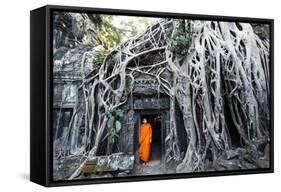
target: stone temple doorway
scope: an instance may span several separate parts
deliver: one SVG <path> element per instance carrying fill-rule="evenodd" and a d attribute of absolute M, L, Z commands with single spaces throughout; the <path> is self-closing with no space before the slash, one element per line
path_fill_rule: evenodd
<path fill-rule="evenodd" d="M 141 122 L 145 117 L 147 120 L 149 124 L 150 122 L 152 129 L 152 140 L 150 152 L 150 160 L 161 160 L 161 155 L 162 155 L 161 151 L 162 145 L 162 134 L 161 123 L 162 117 L 161 119 L 161 114 L 150 114 L 146 115 L 142 115 L 141 118 Z"/>
<path fill-rule="evenodd" d="M 163 96 L 157 98 L 153 97 L 146 97 L 138 95 L 135 95 L 129 100 L 127 108 L 126 106 L 128 116 L 124 120 L 124 124 L 127 126 L 122 131 L 121 137 L 123 142 L 122 145 L 122 150 L 127 154 L 134 154 L 135 163 L 135 167 L 139 167 L 140 163 L 138 151 L 139 151 L 139 142 L 140 126 L 143 118 L 145 117 L 151 125 L 153 130 L 152 137 L 152 143 L 150 153 L 150 162 L 151 166 L 153 165 L 152 161 L 156 161 L 160 164 L 164 166 L 166 153 L 165 138 L 169 130 L 170 124 L 170 101 L 169 97 Z"/>
<path fill-rule="evenodd" d="M 143 118 L 146 118 L 148 123 L 150 123 L 152 127 L 152 141 L 150 150 L 150 154 L 149 161 L 157 161 L 161 162 L 164 160 L 165 156 L 165 137 L 166 133 L 165 132 L 167 125 L 166 126 L 167 120 L 167 113 L 169 113 L 165 110 L 140 110 L 142 111 L 137 111 L 137 120 L 135 129 L 136 129 L 135 141 L 136 145 L 135 149 L 136 159 L 138 163 L 139 161 L 139 157 L 138 153 L 139 145 L 139 140 L 140 128 Z"/>
<path fill-rule="evenodd" d="M 136 161 L 135 168 L 133 172 L 137 175 L 163 174 L 166 173 L 165 166 L 165 140 L 166 130 L 169 125 L 169 112 L 166 108 L 161 110 L 144 110 L 136 111 L 137 120 L 135 128 L 136 132 L 136 138 L 135 136 L 136 145 L 135 152 L 136 156 Z M 150 123 L 152 128 L 152 141 L 150 151 L 150 155 L 149 160 L 147 165 L 141 164 L 139 158 L 138 152 L 139 142 L 139 138 L 140 126 L 143 118 L 146 118 L 148 123 Z"/>

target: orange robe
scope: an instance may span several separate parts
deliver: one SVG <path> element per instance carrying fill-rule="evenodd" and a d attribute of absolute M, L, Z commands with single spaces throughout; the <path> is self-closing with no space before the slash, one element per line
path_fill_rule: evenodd
<path fill-rule="evenodd" d="M 139 156 L 141 160 L 147 162 L 149 158 L 150 154 L 150 142 L 152 138 L 152 128 L 150 124 L 148 123 L 142 123 L 140 129 L 140 139 Z"/>

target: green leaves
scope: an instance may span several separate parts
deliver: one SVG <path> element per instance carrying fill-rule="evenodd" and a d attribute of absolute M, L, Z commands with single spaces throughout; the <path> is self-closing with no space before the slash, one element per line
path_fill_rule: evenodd
<path fill-rule="evenodd" d="M 269 33 L 270 35 L 269 30 L 270 32 L 269 25 L 267 24 L 251 24 L 253 28 L 255 33 L 259 36 L 261 40 L 268 40 L 269 38 Z"/>
<path fill-rule="evenodd" d="M 117 120 L 115 123 L 116 132 L 118 133 L 121 129 L 121 122 Z"/>
<path fill-rule="evenodd" d="M 109 144 L 113 144 L 119 136 L 119 133 L 122 127 L 121 121 L 123 116 L 123 111 L 119 109 L 115 110 L 106 111 L 104 114 L 104 115 L 108 116 L 107 127 L 107 132 L 102 141 L 107 140 Z"/>
<path fill-rule="evenodd" d="M 118 44 L 120 43 L 122 38 L 122 34 L 120 30 L 116 27 L 113 24 L 113 17 L 111 16 L 104 16 L 102 17 L 103 23 L 99 30 L 99 33 L 103 41 L 103 45 L 105 49 L 109 50 L 113 48 Z"/>
<path fill-rule="evenodd" d="M 116 116 L 120 118 L 123 117 L 123 111 L 119 109 L 115 111 Z"/>
<path fill-rule="evenodd" d="M 92 61 L 94 65 L 101 65 L 105 57 L 108 52 L 104 47 L 100 46 L 98 49 L 97 48 L 94 56 L 93 59 L 93 61 Z"/>
<path fill-rule="evenodd" d="M 170 41 L 171 41 L 171 45 L 175 47 L 176 54 L 177 53 L 182 55 L 186 54 L 190 46 L 191 46 L 194 30 L 193 30 L 191 21 L 187 20 L 180 19 L 175 21 L 175 25 L 176 31 Z"/>
<path fill-rule="evenodd" d="M 155 19 L 154 18 L 140 17 L 133 18 L 131 17 L 123 16 L 101 15 L 101 18 L 99 18 L 100 22 L 98 26 L 98 37 L 99 41 L 98 44 L 102 46 L 100 46 L 95 49 L 96 53 L 92 61 L 94 65 L 100 65 L 103 61 L 107 54 L 119 44 L 123 41 L 133 37 L 140 33 L 141 32 L 146 29 L 146 27 L 152 23 Z"/>
<path fill-rule="evenodd" d="M 112 129 L 114 125 L 115 117 L 114 116 L 110 114 L 109 121 L 108 119 L 107 125 L 108 129 Z"/>

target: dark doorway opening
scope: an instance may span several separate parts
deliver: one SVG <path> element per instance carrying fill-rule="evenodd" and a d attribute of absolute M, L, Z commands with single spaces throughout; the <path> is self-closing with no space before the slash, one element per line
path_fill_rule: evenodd
<path fill-rule="evenodd" d="M 148 123 L 150 123 L 152 128 L 152 141 L 150 151 L 150 156 L 149 160 L 161 160 L 161 153 L 162 137 L 161 128 L 162 116 L 159 114 L 149 114 L 147 115 L 143 115 L 141 116 L 141 120 L 144 118 L 146 118 Z"/>
<path fill-rule="evenodd" d="M 66 133 L 67 127 L 68 129 L 69 124 L 73 111 L 73 109 L 71 108 L 54 108 L 53 111 L 53 140 L 59 139 L 63 137 Z"/>

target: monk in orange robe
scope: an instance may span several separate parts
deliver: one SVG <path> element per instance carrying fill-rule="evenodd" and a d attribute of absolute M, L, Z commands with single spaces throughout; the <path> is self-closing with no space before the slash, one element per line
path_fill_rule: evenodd
<path fill-rule="evenodd" d="M 141 125 L 140 130 L 140 135 L 139 142 L 140 140 L 139 154 L 140 160 L 142 160 L 143 161 L 146 166 L 148 161 L 149 160 L 150 152 L 150 147 L 152 139 L 152 128 L 150 124 L 146 122 L 148 121 L 144 118 Z"/>

